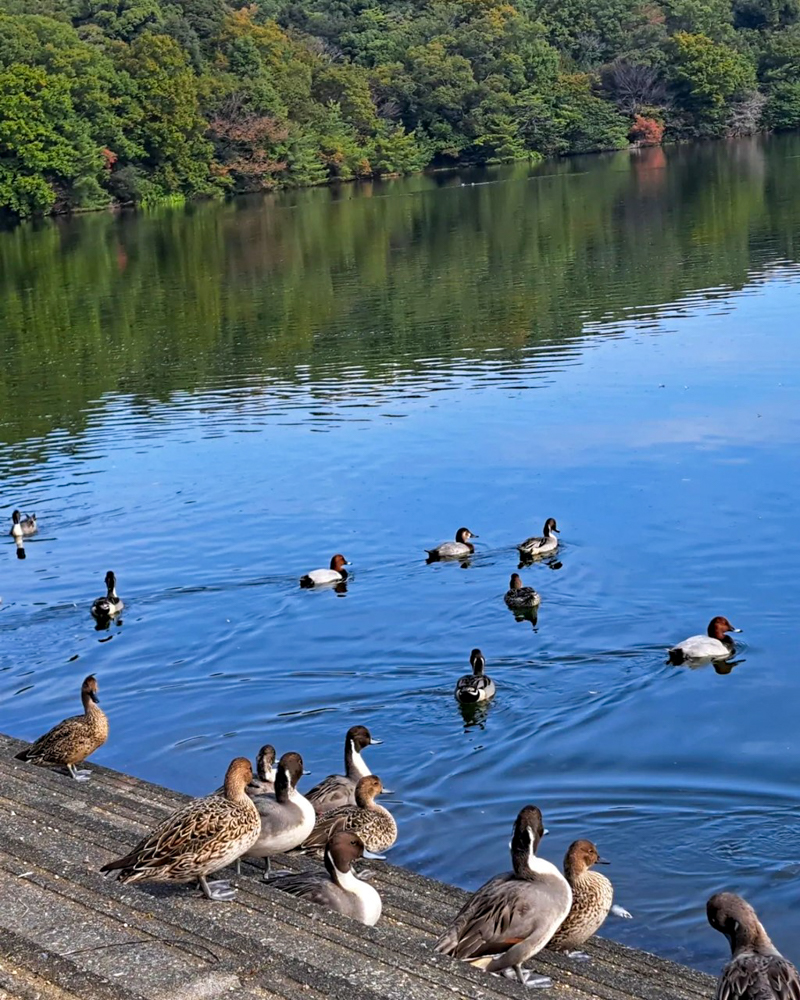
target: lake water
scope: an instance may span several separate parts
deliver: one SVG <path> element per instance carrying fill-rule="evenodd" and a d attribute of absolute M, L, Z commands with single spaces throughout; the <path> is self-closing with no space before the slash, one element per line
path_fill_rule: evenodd
<path fill-rule="evenodd" d="M 724 961 L 725 943 L 705 922 L 705 899 L 722 887 L 741 892 L 756 905 L 777 944 L 799 959 L 800 830 L 797 654 L 800 546 L 800 136 L 571 159 L 526 169 L 438 176 L 190 207 L 183 211 L 49 221 L 0 233 L 0 513 L 5 532 L 14 506 L 38 513 L 41 529 L 21 562 L 7 537 L 0 562 L 0 730 L 31 739 L 77 707 L 81 678 L 96 671 L 112 732 L 95 761 L 199 795 L 218 785 L 228 761 L 267 742 L 302 751 L 313 782 L 341 766 L 343 733 L 361 722 L 385 741 L 368 759 L 389 787 L 401 833 L 391 861 L 471 888 L 506 866 L 510 828 L 521 804 L 538 803 L 551 832 L 542 853 L 556 861 L 577 836 L 596 840 L 632 922 L 609 919 L 604 934 L 714 971 Z M 502 601 L 520 542 L 550 515 L 561 527 L 560 569 L 541 563 L 521 573 L 543 595 L 538 622 L 516 621 Z M 736 664 L 729 673 L 667 666 L 664 648 L 699 631 L 718 613 L 744 629 Z M 451 694 L 474 646 L 482 647 L 499 692 L 484 719 L 466 723 Z M 354 565 L 346 594 L 302 592 L 296 580 L 341 550 Z M 480 535 L 471 565 L 426 565 L 423 549 L 452 536 L 462 523 Z M 97 632 L 88 611 L 111 567 L 126 605 L 122 625 Z"/>

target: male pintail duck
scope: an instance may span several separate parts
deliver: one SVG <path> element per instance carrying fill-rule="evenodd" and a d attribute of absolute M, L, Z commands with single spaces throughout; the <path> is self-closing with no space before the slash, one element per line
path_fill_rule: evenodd
<path fill-rule="evenodd" d="M 334 834 L 325 846 L 324 861 L 326 872 L 317 870 L 295 873 L 283 873 L 275 876 L 269 883 L 281 890 L 354 919 L 368 926 L 376 924 L 382 912 L 382 900 L 376 889 L 358 876 L 353 868 L 354 862 L 363 857 L 364 844 L 355 833 L 341 831 Z"/>
<path fill-rule="evenodd" d="M 732 957 L 721 973 L 715 994 L 715 1000 L 798 1000 L 800 996 L 800 977 L 794 965 L 782 956 L 772 942 L 752 907 L 738 895 L 723 891 L 711 897 L 707 904 L 707 916 L 712 927 L 722 933 L 729 941 Z"/>
<path fill-rule="evenodd" d="M 435 950 L 481 967 L 490 972 L 502 972 L 507 975 L 513 969 L 522 985 L 546 987 L 552 984 L 547 977 L 536 977 L 524 971 L 521 965 L 544 948 L 571 910 L 572 894 L 569 884 L 560 871 L 548 861 L 537 857 L 536 850 L 545 832 L 540 809 L 530 805 L 521 810 L 515 822 L 511 845 L 512 871 L 494 877 L 475 892 L 460 910 L 453 923 L 436 944 Z"/>
<path fill-rule="evenodd" d="M 348 574 L 344 567 L 351 564 L 340 554 L 335 554 L 331 560 L 329 569 L 318 569 L 310 572 L 300 578 L 300 586 L 306 588 L 341 583 L 347 579 Z"/>
<path fill-rule="evenodd" d="M 224 796 L 213 795 L 191 800 L 166 819 L 126 856 L 103 865 L 100 872 L 119 871 L 118 880 L 124 883 L 145 881 L 184 883 L 196 880 L 207 899 L 221 901 L 232 899 L 237 891 L 226 881 L 207 882 L 207 876 L 234 862 L 256 842 L 261 828 L 260 818 L 254 802 L 246 793 L 246 787 L 252 777 L 252 768 L 248 759 L 242 757 L 233 759 L 226 772 Z"/>
<path fill-rule="evenodd" d="M 318 815 L 341 806 L 355 804 L 355 790 L 359 779 L 372 774 L 362 756 L 362 750 L 371 745 L 380 745 L 382 741 L 372 737 L 369 730 L 363 726 L 353 726 L 347 731 L 344 749 L 344 775 L 334 774 L 328 776 L 308 792 L 306 797 L 312 804 Z"/>
<path fill-rule="evenodd" d="M 106 742 L 108 735 L 108 721 L 104 712 L 99 708 L 97 692 L 98 688 L 95 675 L 88 675 L 81 685 L 81 698 L 85 714 L 68 718 L 62 721 L 24 750 L 15 755 L 16 759 L 47 767 L 65 767 L 76 781 L 88 781 L 92 772 L 85 770 L 78 770 L 75 766 L 81 763 Z"/>
<path fill-rule="evenodd" d="M 385 790 L 379 777 L 375 775 L 368 775 L 359 780 L 355 793 L 356 803 L 328 811 L 317 817 L 313 830 L 302 845 L 306 849 L 322 849 L 330 837 L 340 830 L 357 834 L 364 843 L 367 857 L 382 858 L 381 852 L 387 850 L 394 845 L 397 837 L 397 826 L 392 814 L 374 800 Z"/>
<path fill-rule="evenodd" d="M 445 542 L 427 551 L 430 561 L 451 558 L 461 558 L 474 554 L 474 545 L 468 540 L 479 537 L 466 528 L 461 526 L 456 533 L 454 541 Z"/>
<path fill-rule="evenodd" d="M 14 510 L 12 516 L 12 527 L 8 534 L 14 537 L 19 538 L 35 534 L 37 530 L 36 514 L 32 514 L 23 518 L 19 510 Z"/>
<path fill-rule="evenodd" d="M 252 797 L 262 795 L 273 795 L 276 771 L 274 765 L 276 757 L 275 748 L 271 745 L 264 745 L 259 749 L 256 761 L 256 773 L 252 778 L 246 789 L 247 794 Z M 225 786 L 223 785 L 216 789 L 213 794 L 218 795 L 224 794 Z"/>
<path fill-rule="evenodd" d="M 314 828 L 316 816 L 313 806 L 297 789 L 297 784 L 304 773 L 303 758 L 297 753 L 290 752 L 283 755 L 278 764 L 275 782 L 275 796 L 258 796 L 254 801 L 260 816 L 260 832 L 256 840 L 245 853 L 248 858 L 264 858 L 266 867 L 264 881 L 268 880 L 271 873 L 271 857 L 297 848 L 304 842 Z"/>
<path fill-rule="evenodd" d="M 543 530 L 543 536 L 528 538 L 516 547 L 523 558 L 532 558 L 554 552 L 558 546 L 558 540 L 556 536 L 559 532 L 555 518 L 550 517 L 546 520 Z"/>
<path fill-rule="evenodd" d="M 116 579 L 115 575 L 112 571 L 108 571 L 105 576 L 105 582 L 107 589 L 107 593 L 105 597 L 101 597 L 95 600 L 92 605 L 91 610 L 92 615 L 99 620 L 109 619 L 119 613 L 124 607 L 123 601 L 117 596 L 116 589 Z"/>
<path fill-rule="evenodd" d="M 541 601 L 540 595 L 531 587 L 524 586 L 520 577 L 517 573 L 513 573 L 510 578 L 509 589 L 504 596 L 504 600 L 507 606 L 513 610 L 535 609 L 540 605 Z"/>
<path fill-rule="evenodd" d="M 565 876 L 572 890 L 572 904 L 569 915 L 548 944 L 548 949 L 564 951 L 572 958 L 589 958 L 586 954 L 578 950 L 603 924 L 609 912 L 627 919 L 632 915 L 626 910 L 613 904 L 613 886 L 609 879 L 598 872 L 591 871 L 592 865 L 609 863 L 600 858 L 596 846 L 588 840 L 578 840 L 571 845 L 566 854 L 563 866 Z"/>
<path fill-rule="evenodd" d="M 734 641 L 724 633 L 730 632 L 741 633 L 741 629 L 735 628 L 724 616 L 716 616 L 709 623 L 706 635 L 697 635 L 689 637 L 668 650 L 670 661 L 674 664 L 680 664 L 690 659 L 722 659 L 730 657 L 735 651 Z"/>
<path fill-rule="evenodd" d="M 455 688 L 455 698 L 460 702 L 466 704 L 474 704 L 491 699 L 495 694 L 495 685 L 492 679 L 485 675 L 485 659 L 480 649 L 472 649 L 470 660 L 473 673 L 462 676 L 458 681 Z"/>

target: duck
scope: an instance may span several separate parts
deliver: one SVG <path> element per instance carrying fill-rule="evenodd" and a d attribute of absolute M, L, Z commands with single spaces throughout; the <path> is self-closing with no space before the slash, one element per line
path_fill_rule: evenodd
<path fill-rule="evenodd" d="M 335 554 L 331 560 L 329 569 L 319 569 L 311 571 L 299 579 L 301 587 L 306 588 L 341 583 L 347 579 L 348 574 L 344 567 L 350 564 L 342 554 Z"/>
<path fill-rule="evenodd" d="M 724 616 L 715 616 L 709 623 L 706 635 L 695 635 L 686 639 L 669 649 L 668 653 L 670 662 L 677 665 L 691 659 L 725 659 L 731 656 L 735 651 L 735 645 L 733 640 L 725 634 L 729 632 L 742 633 L 741 629 L 734 627 Z"/>
<path fill-rule="evenodd" d="M 314 870 L 276 875 L 269 884 L 288 893 L 356 920 L 367 926 L 373 926 L 378 922 L 382 911 L 382 900 L 376 889 L 357 875 L 352 864 L 364 856 L 364 845 L 360 837 L 351 832 L 340 831 L 332 835 L 325 847 L 324 862 L 326 872 Z"/>
<path fill-rule="evenodd" d="M 514 975 L 522 985 L 544 987 L 552 985 L 549 978 L 536 976 L 523 970 L 522 964 L 542 950 L 569 914 L 572 903 L 572 890 L 564 875 L 550 862 L 537 856 L 536 851 L 545 832 L 540 809 L 528 804 L 519 813 L 515 822 L 510 848 L 513 870 L 496 876 L 479 888 L 466 902 L 451 925 L 435 944 L 435 951 L 481 967 L 486 971 Z"/>
<path fill-rule="evenodd" d="M 88 781 L 92 773 L 88 770 L 76 768 L 106 742 L 109 730 L 107 717 L 99 706 L 97 678 L 92 674 L 84 679 L 81 686 L 81 698 L 84 714 L 64 719 L 28 747 L 15 755 L 15 759 L 46 767 L 65 767 L 73 779 L 79 782 Z"/>
<path fill-rule="evenodd" d="M 524 586 L 518 573 L 513 573 L 510 578 L 508 590 L 504 596 L 504 600 L 507 606 L 512 610 L 523 609 L 535 609 L 541 604 L 541 596 L 531 587 Z"/>
<path fill-rule="evenodd" d="M 332 835 L 340 830 L 356 833 L 365 845 L 365 856 L 383 860 L 382 852 L 392 847 L 397 839 L 397 825 L 391 813 L 375 801 L 376 797 L 386 791 L 378 775 L 369 775 L 360 779 L 356 787 L 354 805 L 347 805 L 328 811 L 317 817 L 313 829 L 302 844 L 304 850 L 322 849 Z"/>
<path fill-rule="evenodd" d="M 256 771 L 246 789 L 247 794 L 252 797 L 262 795 L 274 795 L 275 770 L 274 765 L 276 757 L 275 748 L 271 745 L 264 745 L 259 749 L 256 761 Z M 224 784 L 215 790 L 213 794 L 218 795 L 224 794 Z"/>
<path fill-rule="evenodd" d="M 344 775 L 334 774 L 328 776 L 309 791 L 306 795 L 318 815 L 345 805 L 356 805 L 355 792 L 358 781 L 372 773 L 362 756 L 362 751 L 368 746 L 381 744 L 382 740 L 373 738 L 366 727 L 358 725 L 350 728 L 346 733 L 344 748 Z"/>
<path fill-rule="evenodd" d="M 474 554 L 474 545 L 468 540 L 479 537 L 467 528 L 461 526 L 455 534 L 455 540 L 442 543 L 434 548 L 425 550 L 430 561 L 452 558 L 461 558 Z"/>
<path fill-rule="evenodd" d="M 269 880 L 271 873 L 271 857 L 300 847 L 314 829 L 316 814 L 312 805 L 297 789 L 297 784 L 304 773 L 303 759 L 299 753 L 290 752 L 282 755 L 278 763 L 274 786 L 275 790 L 274 797 L 267 795 L 257 797 L 253 800 L 260 818 L 260 832 L 255 841 L 244 854 L 249 858 L 265 858 L 265 868 L 264 881 Z"/>
<path fill-rule="evenodd" d="M 800 977 L 795 966 L 781 954 L 772 942 L 752 906 L 739 896 L 729 891 L 714 894 L 707 902 L 707 915 L 710 925 L 728 939 L 732 957 L 720 975 L 715 996 L 716 1000 L 796 1000 L 800 995 Z"/>
<path fill-rule="evenodd" d="M 457 682 L 455 689 L 455 698 L 460 702 L 466 704 L 473 704 L 491 699 L 496 693 L 495 682 L 485 674 L 485 659 L 480 649 L 474 648 L 470 655 L 470 663 L 472 667 L 472 673 L 462 676 Z"/>
<path fill-rule="evenodd" d="M 254 845 L 261 833 L 261 821 L 254 802 L 245 791 L 253 776 L 251 764 L 246 758 L 239 757 L 232 760 L 227 769 L 223 796 L 211 795 L 189 801 L 162 822 L 126 856 L 106 863 L 99 870 L 104 873 L 117 872 L 117 879 L 123 883 L 142 881 L 181 883 L 196 881 L 206 898 L 213 901 L 225 901 L 234 898 L 236 891 L 227 880 L 208 881 L 206 876 L 228 866 Z"/>
<path fill-rule="evenodd" d="M 124 605 L 122 600 L 117 596 L 116 589 L 116 579 L 115 575 L 112 571 L 108 571 L 105 576 L 105 582 L 107 589 L 107 595 L 96 599 L 93 603 L 91 608 L 91 612 L 94 617 L 99 620 L 107 619 L 115 616 L 123 609 Z"/>
<path fill-rule="evenodd" d="M 543 536 L 528 538 L 516 547 L 523 558 L 532 558 L 554 552 L 558 546 L 558 540 L 556 536 L 559 532 L 556 520 L 549 516 L 544 525 Z"/>
<path fill-rule="evenodd" d="M 19 510 L 14 510 L 12 514 L 12 527 L 8 534 L 14 537 L 19 538 L 35 534 L 38 529 L 35 513 L 23 518 Z"/>
<path fill-rule="evenodd" d="M 565 856 L 563 866 L 564 874 L 572 890 L 572 906 L 566 919 L 547 945 L 549 950 L 564 951 L 571 958 L 582 959 L 590 958 L 587 954 L 578 950 L 601 926 L 610 912 L 626 919 L 631 919 L 631 913 L 613 903 L 613 887 L 611 881 L 599 872 L 590 870 L 596 864 L 606 865 L 610 863 L 600 858 L 596 845 L 589 840 L 577 840 L 571 844 Z"/>

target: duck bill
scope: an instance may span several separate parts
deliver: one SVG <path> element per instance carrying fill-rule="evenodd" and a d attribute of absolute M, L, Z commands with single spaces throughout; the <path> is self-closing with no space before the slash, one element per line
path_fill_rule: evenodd
<path fill-rule="evenodd" d="M 384 741 L 380 739 L 376 738 L 371 738 L 370 743 L 370 745 L 382 745 Z"/>
<path fill-rule="evenodd" d="M 595 864 L 605 865 L 609 865 L 612 863 L 608 861 L 608 860 L 600 858 L 598 858 L 595 862 Z"/>

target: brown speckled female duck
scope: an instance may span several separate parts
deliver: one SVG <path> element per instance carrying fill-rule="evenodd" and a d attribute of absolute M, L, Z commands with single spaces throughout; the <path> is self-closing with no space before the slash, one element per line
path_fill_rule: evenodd
<path fill-rule="evenodd" d="M 81 698 L 84 709 L 84 714 L 68 718 L 59 723 L 27 748 L 16 755 L 16 759 L 26 761 L 38 766 L 51 767 L 65 767 L 76 781 L 88 781 L 91 775 L 90 770 L 77 770 L 76 765 L 80 764 L 107 741 L 108 733 L 108 721 L 104 712 L 99 708 L 97 693 L 98 687 L 94 674 L 84 678 L 81 689 Z"/>
<path fill-rule="evenodd" d="M 578 950 L 603 924 L 609 912 L 630 920 L 631 914 L 621 907 L 613 905 L 613 887 L 611 881 L 600 873 L 590 870 L 594 864 L 609 864 L 600 858 L 596 846 L 588 840 L 577 840 L 570 846 L 564 859 L 564 874 L 572 889 L 573 901 L 568 916 L 549 943 L 548 948 L 565 952 L 572 958 L 589 958 L 586 954 Z"/>
<path fill-rule="evenodd" d="M 122 882 L 148 881 L 184 883 L 196 880 L 207 899 L 222 901 L 232 899 L 236 892 L 227 881 L 208 882 L 206 876 L 229 865 L 249 849 L 258 838 L 261 828 L 259 813 L 253 801 L 246 793 L 246 788 L 252 777 L 252 768 L 248 759 L 239 757 L 233 760 L 227 770 L 223 796 L 212 795 L 191 800 L 166 819 L 126 856 L 103 865 L 100 872 L 119 871 L 118 879 Z"/>
<path fill-rule="evenodd" d="M 721 973 L 715 994 L 715 1000 L 800 1000 L 800 977 L 794 965 L 782 956 L 772 942 L 752 907 L 743 899 L 729 891 L 713 895 L 707 902 L 707 917 L 712 927 L 724 934 L 730 944 L 732 957 Z"/>
<path fill-rule="evenodd" d="M 356 803 L 328 811 L 317 817 L 314 828 L 302 845 L 305 849 L 322 849 L 333 834 L 341 830 L 356 833 L 364 843 L 367 857 L 381 857 L 379 852 L 387 850 L 395 843 L 397 836 L 397 825 L 389 811 L 374 801 L 384 790 L 380 777 L 370 774 L 360 779 L 356 787 Z"/>

